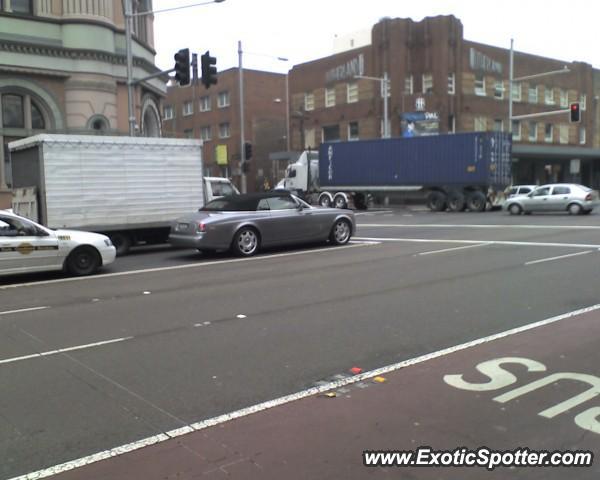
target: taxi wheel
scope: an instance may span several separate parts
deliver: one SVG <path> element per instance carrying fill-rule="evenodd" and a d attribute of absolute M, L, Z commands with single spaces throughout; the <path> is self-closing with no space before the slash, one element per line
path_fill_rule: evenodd
<path fill-rule="evenodd" d="M 71 252 L 66 261 L 66 268 L 69 273 L 76 276 L 83 276 L 92 274 L 96 272 L 100 266 L 101 262 L 100 257 L 97 251 L 90 247 L 81 247 Z"/>

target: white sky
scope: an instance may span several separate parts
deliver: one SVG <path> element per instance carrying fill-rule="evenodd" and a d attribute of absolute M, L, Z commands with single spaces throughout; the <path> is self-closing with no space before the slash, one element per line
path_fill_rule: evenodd
<path fill-rule="evenodd" d="M 181 48 L 190 48 L 192 52 L 201 54 L 208 50 L 217 58 L 217 67 L 219 71 L 238 66 L 238 39 L 242 42 L 244 68 L 249 68 L 284 73 L 296 64 L 328 56 L 332 53 L 334 36 L 343 35 L 370 28 L 382 17 L 412 18 L 417 21 L 426 16 L 453 14 L 463 22 L 464 39 L 509 49 L 510 39 L 514 38 L 515 50 L 565 61 L 584 61 L 600 69 L 600 0 L 453 0 L 226 0 L 222 2 L 156 14 L 155 19 L 156 62 L 158 67 L 165 70 L 173 67 L 173 55 Z M 153 0 L 154 10 L 198 3 L 203 0 Z M 278 61 L 272 57 L 287 57 L 289 62 Z"/>

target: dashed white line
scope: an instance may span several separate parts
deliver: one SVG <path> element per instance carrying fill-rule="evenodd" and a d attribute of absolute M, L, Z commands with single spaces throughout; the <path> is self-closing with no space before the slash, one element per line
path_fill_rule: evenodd
<path fill-rule="evenodd" d="M 62 353 L 69 352 L 91 348 L 102 346 L 115 343 L 122 342 L 133 339 L 135 337 L 129 336 L 130 337 L 125 337 L 114 339 L 83 345 L 76 346 L 64 348 L 17 357 L 9 358 L 0 360 L 0 364 L 4 364 L 13 363 L 20 361 L 54 355 Z"/>
<path fill-rule="evenodd" d="M 454 251 L 486 246 L 490 244 L 489 242 L 485 242 L 479 244 L 469 245 L 458 247 L 449 248 L 440 250 L 431 251 L 423 252 L 416 254 L 417 256 L 421 256 L 441 253 L 445 253 Z"/>
<path fill-rule="evenodd" d="M 541 263 L 546 262 L 558 260 L 562 259 L 576 256 L 585 255 L 593 252 L 592 250 L 588 250 L 586 251 L 569 254 L 558 256 L 546 258 L 532 261 L 525 262 L 524 265 L 532 265 Z"/>
<path fill-rule="evenodd" d="M 139 449 L 151 445 L 163 442 L 169 439 L 204 429 L 275 407 L 362 381 L 410 366 L 424 362 L 520 333 L 600 309 L 600 303 L 592 306 L 573 311 L 526 325 L 481 338 L 406 360 L 377 369 L 330 382 L 288 395 L 205 420 L 117 447 L 48 468 L 13 478 L 8 480 L 36 480 L 48 477 Z"/>
<path fill-rule="evenodd" d="M 8 315 L 12 314 L 28 312 L 46 309 L 51 308 L 48 306 L 39 306 L 41 307 L 36 307 L 26 308 L 14 310 L 4 311 L 0 312 L 0 316 L 3 315 Z"/>

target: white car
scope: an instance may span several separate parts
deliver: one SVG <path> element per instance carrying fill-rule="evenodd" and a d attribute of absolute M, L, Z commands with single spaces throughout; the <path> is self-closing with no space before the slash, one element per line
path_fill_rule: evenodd
<path fill-rule="evenodd" d="M 93 274 L 101 267 L 112 263 L 116 256 L 116 250 L 109 238 L 103 235 L 89 232 L 70 230 L 51 230 L 30 220 L 7 211 L 0 209 L 0 276 L 4 275 L 55 270 L 64 270 L 73 275 L 79 276 Z"/>

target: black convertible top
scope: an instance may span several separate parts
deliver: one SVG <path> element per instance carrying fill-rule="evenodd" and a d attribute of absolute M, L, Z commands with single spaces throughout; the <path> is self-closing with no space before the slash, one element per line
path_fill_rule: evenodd
<path fill-rule="evenodd" d="M 278 191 L 266 192 L 231 195 L 219 198 L 207 203 L 200 211 L 256 211 L 259 200 L 266 198 L 283 197 L 290 198 L 290 192 Z"/>

